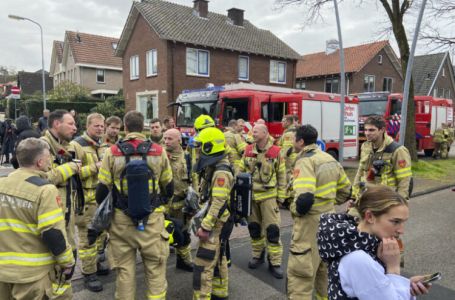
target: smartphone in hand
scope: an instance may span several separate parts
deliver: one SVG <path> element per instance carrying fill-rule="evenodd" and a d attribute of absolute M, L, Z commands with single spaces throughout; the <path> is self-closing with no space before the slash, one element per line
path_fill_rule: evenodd
<path fill-rule="evenodd" d="M 421 282 L 424 284 L 428 284 L 441 279 L 442 277 L 441 273 L 439 272 L 436 273 L 427 275 L 425 275 Z"/>

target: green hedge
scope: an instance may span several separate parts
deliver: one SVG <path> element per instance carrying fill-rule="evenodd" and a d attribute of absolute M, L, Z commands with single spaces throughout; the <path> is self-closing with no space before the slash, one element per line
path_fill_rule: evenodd
<path fill-rule="evenodd" d="M 51 101 L 47 101 L 46 104 L 47 108 L 51 111 L 58 109 L 64 109 L 69 110 L 73 109 L 77 112 L 82 114 L 89 113 L 91 109 L 97 105 L 98 101 L 88 102 L 69 102 Z M 24 105 L 25 112 L 32 120 L 32 122 L 36 122 L 42 115 L 43 107 L 43 100 L 25 100 Z"/>

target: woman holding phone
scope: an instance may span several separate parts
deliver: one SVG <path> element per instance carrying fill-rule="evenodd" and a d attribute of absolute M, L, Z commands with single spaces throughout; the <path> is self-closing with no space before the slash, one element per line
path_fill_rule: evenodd
<path fill-rule="evenodd" d="M 416 276 L 408 279 L 400 275 L 400 249 L 397 239 L 404 231 L 404 224 L 409 216 L 408 202 L 397 193 L 384 186 L 375 186 L 367 188 L 356 205 L 361 217 L 359 221 L 347 214 L 326 214 L 321 216 L 318 238 L 318 245 L 321 258 L 328 263 L 329 271 L 329 282 L 328 293 L 331 300 L 349 299 L 356 298 L 362 300 L 379 300 L 412 299 L 416 296 L 428 293 L 430 285 L 422 283 L 424 276 Z"/>

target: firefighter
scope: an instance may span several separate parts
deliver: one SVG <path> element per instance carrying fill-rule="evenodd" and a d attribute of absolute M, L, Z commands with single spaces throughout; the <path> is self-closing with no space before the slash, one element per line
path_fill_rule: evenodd
<path fill-rule="evenodd" d="M 116 116 L 112 116 L 108 118 L 107 118 L 105 122 L 105 134 L 104 134 L 102 139 L 104 144 L 105 144 L 109 147 L 113 145 L 118 142 L 120 138 L 119 134 L 122 124 L 122 122 L 120 118 Z"/>
<path fill-rule="evenodd" d="M 441 126 L 436 128 L 436 129 L 433 135 L 433 142 L 435 147 L 433 151 L 432 157 L 435 159 L 442 156 L 441 149 L 442 151 L 442 145 L 444 141 L 444 130 L 441 123 Z"/>
<path fill-rule="evenodd" d="M 199 239 L 198 249 L 194 263 L 193 284 L 193 299 L 228 299 L 228 269 L 226 256 L 229 237 L 233 227 L 233 223 L 230 219 L 230 214 L 228 208 L 231 191 L 234 183 L 233 172 L 225 153 L 225 140 L 224 135 L 218 128 L 207 128 L 202 130 L 195 139 L 197 143 L 200 143 L 200 156 L 195 167 L 195 171 L 201 176 L 201 190 L 202 200 L 208 203 L 208 209 L 202 220 L 201 225 L 197 232 Z"/>
<path fill-rule="evenodd" d="M 453 124 L 449 124 L 448 127 L 449 134 L 448 143 L 448 149 L 450 153 L 450 151 L 451 145 L 453 144 L 455 137 L 455 133 L 454 129 Z"/>
<path fill-rule="evenodd" d="M 367 141 L 362 144 L 360 160 L 359 166 L 353 184 L 353 195 L 357 198 L 360 192 L 362 185 L 366 187 L 370 184 L 379 184 L 389 186 L 403 197 L 409 200 L 412 174 L 411 167 L 411 160 L 409 152 L 405 147 L 394 142 L 392 137 L 388 136 L 386 132 L 386 124 L 382 116 L 370 116 L 364 123 L 365 133 Z"/>
<path fill-rule="evenodd" d="M 247 144 L 244 142 L 240 134 L 239 135 L 237 129 L 238 125 L 236 120 L 230 120 L 228 124 L 228 127 L 226 127 L 224 134 L 225 135 L 226 143 L 232 150 L 233 156 L 232 154 L 234 161 L 230 163 L 233 164 L 234 168 L 237 169 L 245 148 Z"/>
<path fill-rule="evenodd" d="M 448 157 L 449 148 L 451 143 L 451 141 L 449 144 L 449 141 L 451 137 L 451 134 L 448 125 L 444 123 L 441 123 L 443 139 L 441 145 L 441 158 L 443 159 L 447 159 Z"/>
<path fill-rule="evenodd" d="M 103 290 L 102 284 L 97 277 L 97 275 L 108 275 L 109 269 L 103 265 L 97 262 L 97 244 L 90 245 L 87 239 L 88 229 L 96 210 L 97 206 L 95 199 L 95 193 L 98 182 L 98 170 L 101 164 L 101 159 L 106 148 L 102 146 L 101 139 L 104 132 L 104 116 L 97 113 L 93 113 L 87 116 L 86 131 L 80 136 L 73 140 L 70 144 L 76 155 L 77 159 L 81 160 L 82 164 L 80 175 L 82 183 L 85 203 L 83 211 L 76 216 L 76 225 L 78 229 L 78 251 L 82 264 L 82 272 L 84 276 L 84 286 L 89 290 L 93 292 L 98 292 Z M 99 238 L 104 241 L 106 235 L 103 235 Z"/>
<path fill-rule="evenodd" d="M 318 134 L 315 128 L 310 125 L 304 125 L 296 129 L 294 144 L 295 151 L 298 153 L 293 171 L 292 185 L 295 197 L 291 205 L 291 213 L 294 221 L 287 273 L 287 291 L 289 299 L 312 300 L 314 292 L 317 299 L 327 299 L 328 274 L 326 264 L 320 258 L 316 239 L 319 223 L 320 215 L 324 213 L 335 213 L 334 204 L 341 204 L 347 201 L 351 194 L 351 185 L 341 165 L 330 155 L 320 150 L 316 143 Z"/>
<path fill-rule="evenodd" d="M 164 139 L 166 150 L 170 163 L 172 169 L 174 186 L 174 192 L 173 197 L 169 200 L 168 209 L 168 213 L 170 217 L 183 223 L 184 227 L 183 234 L 183 244 L 176 247 L 176 252 L 177 256 L 176 267 L 186 271 L 193 271 L 191 252 L 191 239 L 190 234 L 188 231 L 189 226 L 188 225 L 189 220 L 182 210 L 184 206 L 186 194 L 190 183 L 190 175 L 187 162 L 181 144 L 182 140 L 180 132 L 176 129 L 167 129 L 164 134 Z"/>
<path fill-rule="evenodd" d="M 136 252 L 139 251 L 144 265 L 148 299 L 165 299 L 167 290 L 166 271 L 166 264 L 169 253 L 169 234 L 166 230 L 164 216 L 166 200 L 173 196 L 172 173 L 169 161 L 163 148 L 159 144 L 149 141 L 142 133 L 144 125 L 144 117 L 139 111 L 129 111 L 124 118 L 124 124 L 126 135 L 122 142 L 118 143 L 106 150 L 99 171 L 98 178 L 99 182 L 96 192 L 96 200 L 99 205 L 106 197 L 110 189 L 113 191 L 115 212 L 109 230 L 109 237 L 108 258 L 112 268 L 116 270 L 116 284 L 115 299 L 135 299 L 136 295 Z M 136 171 L 144 172 L 143 167 L 146 167 L 145 173 L 136 173 Z M 139 213 L 142 217 L 135 218 Z"/>
<path fill-rule="evenodd" d="M 164 147 L 163 130 L 162 122 L 157 118 L 155 118 L 150 121 L 150 137 L 152 141 L 158 144 L 163 147 Z"/>
<path fill-rule="evenodd" d="M 15 150 L 20 168 L 12 173 L 8 177 L 0 178 L 0 218 L 2 225 L 0 240 L 0 294 L 2 299 L 46 299 L 54 297 L 59 291 L 59 286 L 52 286 L 50 277 L 55 277 L 55 270 L 58 270 L 58 277 L 70 279 L 74 270 L 75 262 L 71 247 L 67 240 L 61 200 L 57 189 L 45 179 L 50 160 L 49 146 L 42 140 L 35 138 L 29 138 L 22 141 Z"/>
<path fill-rule="evenodd" d="M 280 155 L 285 159 L 286 175 L 287 175 L 286 180 L 289 183 L 291 179 L 292 175 L 292 169 L 294 162 L 296 158 L 296 154 L 293 148 L 295 137 L 296 127 L 294 124 L 294 115 L 285 115 L 282 120 L 283 134 L 277 142 L 277 144 L 281 149 Z M 283 206 L 288 207 L 291 201 L 290 185 L 288 184 L 288 195 L 284 201 Z"/>
<path fill-rule="evenodd" d="M 75 178 L 79 171 L 80 167 L 80 163 L 73 162 L 73 155 L 69 150 L 69 143 L 75 134 L 77 129 L 73 116 L 67 110 L 55 110 L 49 115 L 48 122 L 48 129 L 41 138 L 50 146 L 51 160 L 50 169 L 47 173 L 47 179 L 53 184 L 57 186 L 62 203 L 62 208 L 65 218 L 67 239 L 72 248 L 75 259 L 77 255 L 74 229 L 75 225 L 75 210 L 80 209 L 83 204 L 78 200 L 83 200 L 83 196 L 77 192 L 78 188 Z M 72 299 L 72 293 L 71 282 L 68 280 L 62 284 L 55 282 L 52 284 L 58 287 L 58 294 L 54 299 Z"/>
<path fill-rule="evenodd" d="M 281 267 L 282 259 L 282 246 L 280 238 L 280 214 L 277 201 L 282 202 L 286 195 L 286 172 L 284 159 L 280 155 L 280 148 L 274 145 L 269 136 L 267 127 L 264 124 L 254 125 L 253 131 L 254 143 L 247 146 L 239 166 L 239 171 L 252 173 L 253 180 L 253 195 L 252 214 L 248 220 L 248 227 L 252 242 L 252 258 L 248 264 L 249 268 L 255 269 L 265 262 L 265 246 L 267 245 L 269 268 L 273 276 L 280 279 L 283 278 L 283 271 Z"/>

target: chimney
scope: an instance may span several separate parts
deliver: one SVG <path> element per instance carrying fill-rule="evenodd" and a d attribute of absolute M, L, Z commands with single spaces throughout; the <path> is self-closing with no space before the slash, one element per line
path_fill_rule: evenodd
<path fill-rule="evenodd" d="M 331 39 L 326 41 L 326 55 L 332 54 L 332 53 L 336 52 L 339 48 L 339 44 L 338 40 L 334 39 Z"/>
<path fill-rule="evenodd" d="M 208 12 L 208 1 L 206 0 L 194 0 L 194 6 L 193 8 L 197 16 L 204 18 L 207 18 Z"/>
<path fill-rule="evenodd" d="M 228 10 L 228 17 L 231 21 L 232 19 L 233 24 L 239 26 L 243 26 L 244 18 L 244 10 L 243 10 L 236 8 L 232 8 Z"/>

